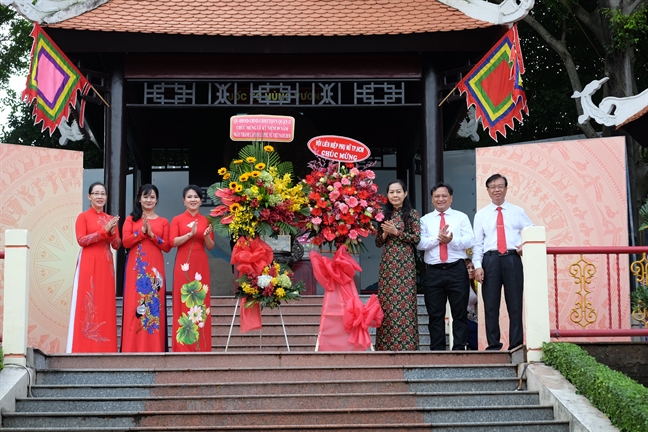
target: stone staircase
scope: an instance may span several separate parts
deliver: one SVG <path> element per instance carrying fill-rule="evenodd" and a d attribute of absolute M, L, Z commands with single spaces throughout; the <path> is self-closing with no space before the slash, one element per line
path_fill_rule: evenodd
<path fill-rule="evenodd" d="M 314 351 L 316 345 L 323 296 L 307 296 L 298 301 L 294 301 L 283 305 L 281 309 L 291 351 Z M 237 311 L 227 351 L 288 351 L 281 322 L 279 309 L 264 309 L 262 313 L 263 329 L 241 334 L 239 330 L 239 320 L 240 312 Z M 212 297 L 210 302 L 212 317 L 212 351 L 224 353 L 235 307 L 235 301 L 233 297 Z M 418 314 L 420 350 L 429 350 L 428 318 L 422 295 L 418 295 Z M 171 305 L 173 300 L 168 295 L 167 300 L 167 334 L 171 335 L 172 313 Z M 122 335 L 120 324 L 122 320 L 121 299 L 117 298 L 117 308 L 118 335 Z M 375 341 L 375 329 L 370 327 L 371 338 Z M 361 296 L 362 300 L 366 303 L 368 296 Z M 168 346 L 171 347 L 171 336 L 169 336 Z"/>
<path fill-rule="evenodd" d="M 568 432 L 570 423 L 554 420 L 553 407 L 541 405 L 538 393 L 527 391 L 525 381 L 518 378 L 523 358 L 523 350 L 495 352 L 370 352 L 314 353 L 322 297 L 312 297 L 283 306 L 282 311 L 291 349 L 287 351 L 277 311 L 263 311 L 263 331 L 250 336 L 233 333 L 227 354 L 224 347 L 232 318 L 233 304 L 232 299 L 212 298 L 213 330 L 213 353 L 110 354 L 44 355 L 37 352 L 35 356 L 36 371 L 35 384 L 31 388 L 32 397 L 17 399 L 15 412 L 2 412 L 2 431 L 353 431 L 419 431 L 432 429 L 438 432 L 516 431 Z"/>

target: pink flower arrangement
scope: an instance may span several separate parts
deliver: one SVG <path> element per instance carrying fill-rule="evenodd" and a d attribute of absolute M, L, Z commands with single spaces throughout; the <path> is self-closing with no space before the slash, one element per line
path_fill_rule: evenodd
<path fill-rule="evenodd" d="M 325 244 L 337 248 L 344 245 L 353 253 L 363 248 L 362 239 L 377 232 L 377 224 L 385 218 L 381 206 L 386 203 L 386 198 L 378 193 L 378 187 L 373 181 L 376 175 L 372 170 L 358 167 L 355 163 L 337 163 L 319 160 L 308 164 L 312 170 L 303 181 L 311 189 L 308 197 L 310 201 L 310 215 L 307 219 L 305 226 L 313 243 L 318 246 Z"/>

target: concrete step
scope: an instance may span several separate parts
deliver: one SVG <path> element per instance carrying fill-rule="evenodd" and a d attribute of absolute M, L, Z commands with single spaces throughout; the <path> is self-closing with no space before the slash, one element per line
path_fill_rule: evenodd
<path fill-rule="evenodd" d="M 280 326 L 280 333 L 269 334 L 262 331 L 249 332 L 244 334 L 232 334 L 230 338 L 230 345 L 236 345 L 253 347 L 262 344 L 262 346 L 286 346 L 286 339 Z M 299 333 L 288 333 L 288 342 L 291 346 L 298 345 L 312 346 L 313 351 L 317 341 L 317 332 L 309 334 Z M 212 335 L 212 347 L 225 346 L 228 339 L 228 334 L 223 335 Z"/>
<path fill-rule="evenodd" d="M 216 410 L 227 411 L 250 410 L 275 410 L 304 409 L 315 406 L 329 409 L 358 408 L 373 408 L 377 406 L 402 407 L 423 406 L 430 408 L 461 407 L 490 407 L 494 405 L 516 406 L 540 404 L 538 393 L 524 392 L 495 392 L 475 394 L 451 393 L 432 394 L 428 393 L 394 392 L 379 393 L 355 393 L 276 395 L 188 396 L 143 397 L 63 398 L 58 397 L 44 398 L 21 398 L 16 400 L 16 412 L 88 412 L 169 411 L 184 410 L 189 411 Z"/>
<path fill-rule="evenodd" d="M 76 427 L 81 421 L 85 427 L 120 427 L 180 425 L 198 427 L 210 427 L 215 424 L 233 426 L 289 425 L 294 426 L 320 424 L 348 424 L 349 419 L 362 424 L 411 424 L 422 423 L 454 425 L 462 425 L 468 422 L 477 423 L 512 422 L 521 419 L 527 421 L 553 421 L 553 410 L 549 407 L 487 407 L 442 408 L 394 407 L 368 408 L 262 410 L 218 411 L 203 410 L 187 411 L 144 412 L 140 411 L 124 412 L 107 411 L 94 413 L 85 412 L 53 413 L 8 413 L 3 416 L 3 427 L 41 427 L 45 426 L 64 427 Z"/>
<path fill-rule="evenodd" d="M 461 425 L 453 424 L 445 424 L 437 423 L 430 426 L 436 432 L 526 432 L 566 432 L 570 431 L 570 427 L 569 422 L 553 420 L 547 421 L 516 421 L 491 423 L 491 422 L 476 424 L 465 424 Z"/>
<path fill-rule="evenodd" d="M 352 380 L 360 378 L 367 380 L 389 379 L 424 380 L 437 379 L 498 378 L 510 378 L 516 376 L 516 367 L 512 365 L 484 365 L 477 368 L 472 365 L 464 366 L 422 366 L 410 368 L 399 366 L 385 366 L 373 365 L 372 367 L 362 366 L 313 366 L 251 368 L 240 367 L 222 368 L 168 368 L 159 370 L 149 369 L 81 369 L 73 371 L 66 369 L 51 369 L 39 371 L 36 378 L 36 384 L 43 385 L 114 384 L 193 383 L 211 382 L 215 383 L 236 381 L 241 382 L 262 382 L 271 376 L 273 381 L 283 382 L 290 381 L 311 381 Z"/>
<path fill-rule="evenodd" d="M 282 306 L 299 304 L 317 304 L 321 305 L 323 300 L 323 295 L 310 295 L 308 296 L 302 296 L 300 300 L 287 302 L 283 303 Z M 215 303 L 234 306 L 239 300 L 234 297 L 234 295 L 229 296 L 211 296 L 210 299 L 211 304 L 217 304 Z M 123 297 L 116 297 L 116 304 L 119 309 L 123 304 Z M 167 293 L 166 300 L 168 305 L 172 305 L 172 295 Z M 424 304 L 421 296 L 420 295 L 419 304 Z M 367 296 L 360 296 L 366 301 L 369 297 Z"/>
<path fill-rule="evenodd" d="M 125 428 L 115 427 L 97 428 L 73 427 L 55 428 L 51 427 L 43 428 L 3 428 L 3 432 L 20 432 L 37 431 L 60 432 L 92 432 L 97 431 L 114 432 L 137 431 L 156 431 L 160 432 L 183 431 L 217 432 L 224 431 L 250 432 L 267 431 L 296 432 L 307 431 L 311 432 L 328 431 L 348 432 L 357 431 L 386 432 L 400 431 L 419 432 L 429 432 L 433 427 L 435 432 L 521 432 L 569 432 L 569 423 L 560 421 L 539 421 L 533 422 L 517 421 L 518 422 L 472 424 L 464 425 L 446 425 L 440 424 L 436 425 L 424 423 L 408 424 L 404 423 L 398 424 L 348 424 L 324 425 L 320 424 L 314 425 L 301 425 L 295 428 L 284 425 L 259 425 L 251 427 L 241 426 L 210 426 L 204 427 L 186 426 L 154 426 Z"/>
<path fill-rule="evenodd" d="M 15 413 L 3 413 L 3 431 L 33 430 L 102 431 L 132 430 L 149 431 L 298 431 L 410 431 L 435 430 L 463 432 L 496 431 L 529 431 L 568 432 L 569 423 L 554 421 L 553 408 L 541 406 L 538 392 L 514 391 L 519 384 L 525 389 L 525 382 L 517 378 L 518 365 L 523 359 L 523 350 L 495 352 L 350 352 L 342 353 L 290 352 L 251 352 L 239 353 L 198 353 L 34 355 L 37 368 L 36 385 L 32 386 L 34 397 L 17 399 Z M 282 335 L 270 335 L 262 339 L 276 338 L 282 341 Z"/>
<path fill-rule="evenodd" d="M 264 335 L 283 335 L 284 333 L 283 328 L 284 326 L 288 335 L 299 334 L 317 335 L 319 330 L 319 322 L 315 323 L 286 323 L 282 326 L 280 321 L 273 323 L 269 323 L 264 320 L 262 329 L 241 333 L 239 324 L 236 322 L 232 328 L 232 335 L 248 335 L 253 334 L 258 336 L 258 334 Z M 230 324 L 218 324 L 212 323 L 212 336 L 217 335 L 228 335 L 230 330 Z"/>
<path fill-rule="evenodd" d="M 280 341 L 276 338 L 264 338 L 260 341 L 249 338 L 251 334 L 273 335 L 284 335 L 284 326 L 289 338 L 290 351 L 304 352 L 314 350 L 319 326 L 323 296 L 308 296 L 296 301 L 284 303 L 281 308 L 267 309 L 262 310 L 263 329 L 245 334 L 240 334 L 240 311 L 233 317 L 235 306 L 238 300 L 231 296 L 216 296 L 211 298 L 212 330 L 212 352 L 225 352 L 226 339 L 213 337 L 228 335 L 234 317 L 234 325 L 232 329 L 232 335 L 243 335 L 245 339 L 231 339 L 227 352 L 267 352 L 271 351 L 288 352 L 285 341 Z M 424 304 L 423 296 L 418 296 L 419 349 L 423 351 L 429 351 L 430 338 L 427 325 L 429 320 Z M 167 329 L 168 339 L 167 346 L 172 347 L 172 327 L 173 317 L 171 296 L 167 296 Z M 121 343 L 122 301 L 120 297 L 117 302 L 117 320 L 118 344 Z M 370 327 L 369 332 L 375 344 L 376 329 Z M 363 301 L 367 300 L 369 296 L 360 296 Z M 280 312 L 283 319 L 283 328 Z"/>
<path fill-rule="evenodd" d="M 300 301 L 293 301 L 281 306 L 281 314 L 284 315 L 289 312 L 294 315 L 307 313 L 310 314 L 320 314 L 322 308 L 321 304 L 303 303 Z M 233 315 L 235 306 L 233 305 L 224 304 L 220 301 L 215 303 L 211 303 L 210 307 L 212 315 L 222 315 L 231 317 Z M 279 308 L 266 308 L 261 311 L 262 317 L 275 315 L 280 316 Z M 237 315 L 240 313 L 237 310 Z"/>
<path fill-rule="evenodd" d="M 203 368 L 229 368 L 235 365 L 239 368 L 248 367 L 257 369 L 274 367 L 297 368 L 305 366 L 334 368 L 342 366 L 358 366 L 367 367 L 388 365 L 410 367 L 422 365 L 431 366 L 439 366 L 454 365 L 458 367 L 471 365 L 480 367 L 474 369 L 483 369 L 483 365 L 503 365 L 511 367 L 522 361 L 522 350 L 510 351 L 483 351 L 405 352 L 321 352 L 299 353 L 267 353 L 251 355 L 244 353 L 164 353 L 152 354 L 142 353 L 86 354 L 53 354 L 46 356 L 40 356 L 36 359 L 39 373 L 54 369 L 65 369 L 71 371 L 77 369 L 139 369 L 145 364 L 149 369 L 185 368 L 189 365 L 199 365 Z"/>
<path fill-rule="evenodd" d="M 247 344 L 239 345 L 232 345 L 231 343 L 225 352 L 225 344 L 219 345 L 212 345 L 212 352 L 225 353 L 244 353 L 267 352 L 280 352 L 284 353 L 291 352 L 310 352 L 314 351 L 315 343 L 312 343 L 304 345 L 294 345 L 290 342 L 290 352 L 284 341 L 284 344 L 269 345 L 264 342 L 262 346 L 256 346 Z"/>
<path fill-rule="evenodd" d="M 425 380 L 362 380 L 303 382 L 298 381 L 270 382 L 195 383 L 189 387 L 184 384 L 143 384 L 119 385 L 111 384 L 98 386 L 92 385 L 72 385 L 68 386 L 52 385 L 32 385 L 32 394 L 38 398 L 68 398 L 109 397 L 121 398 L 128 397 L 158 397 L 175 396 L 182 393 L 188 396 L 219 396 L 232 395 L 241 396 L 252 395 L 321 394 L 366 393 L 413 392 L 423 394 L 442 393 L 446 394 L 475 392 L 488 393 L 507 393 L 512 391 L 518 386 L 519 378 L 481 379 Z M 523 390 L 526 384 L 523 380 Z"/>

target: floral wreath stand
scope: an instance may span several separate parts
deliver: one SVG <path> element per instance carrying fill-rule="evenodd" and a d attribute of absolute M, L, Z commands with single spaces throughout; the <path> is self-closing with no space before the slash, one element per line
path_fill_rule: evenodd
<path fill-rule="evenodd" d="M 327 258 L 315 251 L 310 252 L 314 275 L 317 280 L 325 289 L 317 341 L 315 351 L 365 351 L 370 347 L 373 352 L 374 347 L 369 334 L 369 327 L 379 327 L 382 323 L 384 314 L 376 296 L 372 295 L 365 305 L 360 299 L 353 279 L 356 271 L 362 271 L 362 267 L 347 253 L 346 246 L 342 246 L 337 250 L 332 259 Z"/>
<path fill-rule="evenodd" d="M 227 352 L 232 333 L 239 304 L 237 300 L 234 310 L 230 327 L 226 344 L 225 348 L 225 352 Z M 288 352 L 290 352 L 290 348 L 286 330 L 284 321 L 281 310 L 281 305 L 278 306 L 279 314 L 285 339 Z M 259 340 L 260 345 L 259 348 L 262 349 L 262 333 L 259 334 L 260 342 Z M 242 309 L 241 320 L 244 320 L 243 310 L 243 306 L 241 306 Z M 257 329 L 262 330 L 262 326 Z"/>

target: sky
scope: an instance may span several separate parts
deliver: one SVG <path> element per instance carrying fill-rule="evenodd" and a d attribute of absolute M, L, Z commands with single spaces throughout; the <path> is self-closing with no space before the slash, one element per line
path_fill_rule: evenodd
<path fill-rule="evenodd" d="M 15 76 L 10 79 L 10 86 L 20 95 L 25 88 L 26 76 Z M 4 106 L 5 105 L 0 105 L 0 125 L 3 126 L 7 124 L 9 112 L 9 108 Z M 4 91 L 0 91 L 0 97 L 4 97 L 5 95 Z"/>

